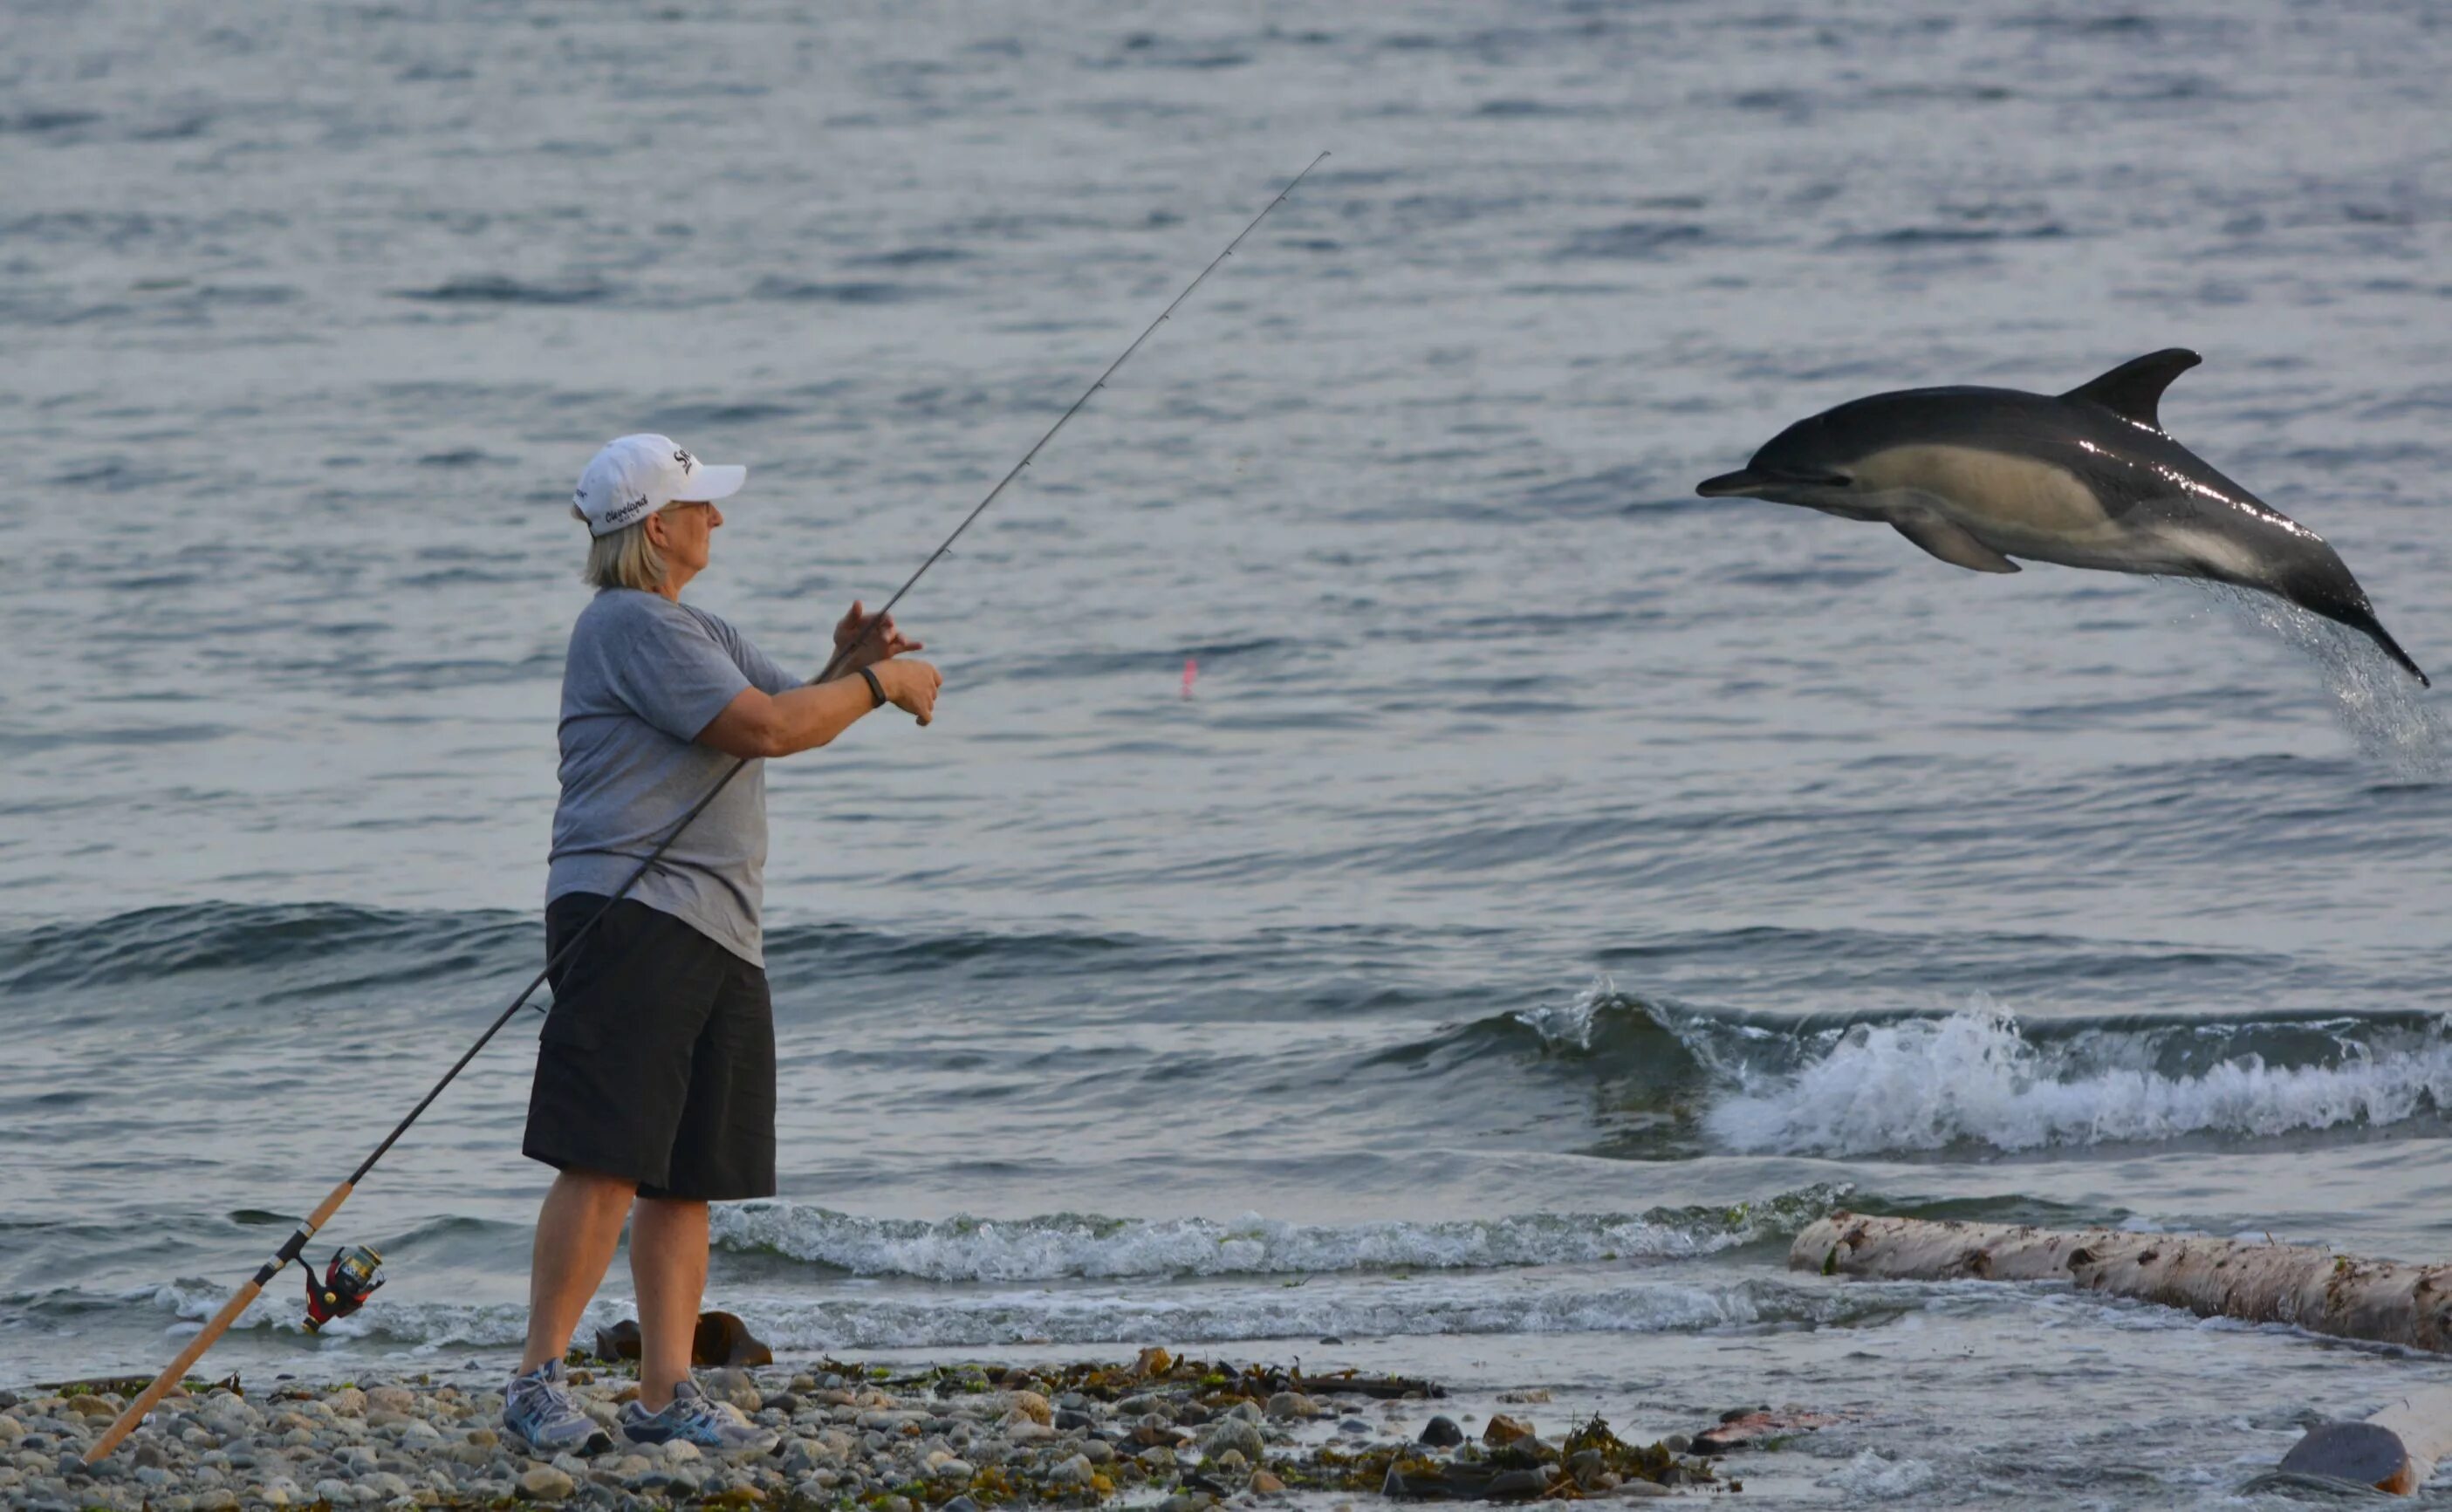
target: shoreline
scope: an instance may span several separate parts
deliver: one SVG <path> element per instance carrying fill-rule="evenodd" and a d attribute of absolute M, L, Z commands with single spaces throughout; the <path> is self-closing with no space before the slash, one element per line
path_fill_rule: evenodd
<path fill-rule="evenodd" d="M 1171 1512 L 1261 1504 L 1309 1493 L 1500 1501 L 1669 1496 L 1680 1485 L 1738 1491 L 1681 1437 L 1641 1445 L 1620 1443 L 1604 1424 L 1538 1418 L 1547 1392 L 1529 1391 L 1484 1418 L 1450 1402 L 1436 1382 L 1346 1372 L 1309 1377 L 1272 1366 L 1214 1365 L 1147 1348 L 1134 1361 L 1050 1365 L 943 1364 L 905 1372 L 830 1360 L 700 1372 L 702 1385 L 742 1408 L 761 1430 L 760 1443 L 732 1453 L 627 1443 L 614 1419 L 636 1390 L 634 1366 L 572 1356 L 573 1391 L 612 1440 L 606 1451 L 539 1457 L 503 1439 L 501 1390 L 425 1373 L 370 1372 L 340 1384 L 189 1380 L 110 1457 L 89 1468 L 80 1459 L 142 1381 L 102 1380 L 0 1393 L 0 1499 L 32 1512 L 105 1507 L 138 1512 L 221 1512 L 258 1507 L 479 1508 L 540 1503 L 596 1508 L 737 1507 L 865 1508 L 872 1512 L 972 1512 L 994 1505 L 1095 1506 L 1120 1500 Z"/>

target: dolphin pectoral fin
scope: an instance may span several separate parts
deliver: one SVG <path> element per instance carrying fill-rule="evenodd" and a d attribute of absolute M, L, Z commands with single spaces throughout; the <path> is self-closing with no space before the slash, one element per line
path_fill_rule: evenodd
<path fill-rule="evenodd" d="M 2168 348 L 2136 358 L 2060 396 L 2066 400 L 2082 400 L 2096 403 L 2122 417 L 2161 432 L 2157 404 L 2162 394 L 2179 375 L 2204 361 L 2198 353 L 2183 348 Z"/>
<path fill-rule="evenodd" d="M 1927 517 L 1890 520 L 1896 531 L 1938 560 L 1977 572 L 2007 574 L 2022 571 L 2017 564 L 1979 540 L 1963 527 L 1944 520 Z"/>

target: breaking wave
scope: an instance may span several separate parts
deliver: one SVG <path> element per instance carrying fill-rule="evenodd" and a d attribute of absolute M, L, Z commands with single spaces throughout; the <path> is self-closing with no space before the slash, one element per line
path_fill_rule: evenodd
<path fill-rule="evenodd" d="M 1602 980 L 1571 1002 L 1510 1015 L 1554 1054 L 1650 1058 L 1704 1083 L 1693 1130 L 1708 1147 L 1748 1153 L 1853 1155 L 1979 1145 L 2005 1151 L 2166 1140 L 2194 1135 L 2250 1137 L 2389 1126 L 2445 1115 L 2452 1097 L 2452 1020 L 2424 1014 L 2044 1020 L 2030 1023 L 1986 1000 L 1950 1014 L 1780 1020 L 1707 1012 L 1627 998 Z"/>
<path fill-rule="evenodd" d="M 1792 1233 L 1838 1201 L 1838 1188 L 1816 1187 L 1733 1208 L 1654 1208 L 1641 1213 L 1538 1213 L 1493 1219 L 1311 1225 L 1249 1215 L 1226 1222 L 1203 1218 L 1146 1220 L 1067 1213 L 1004 1221 L 959 1216 L 943 1220 L 879 1220 L 790 1202 L 759 1202 L 718 1208 L 713 1220 L 714 1242 L 725 1251 L 769 1253 L 864 1276 L 903 1276 L 941 1282 L 1004 1283 L 1049 1280 L 1336 1273 L 1368 1270 L 1500 1268 L 1579 1263 L 1688 1258 Z"/>
<path fill-rule="evenodd" d="M 2452 1107 L 2452 1048 L 2440 1022 L 2421 1030 L 2383 1030 L 2356 1021 L 2290 1028 L 2329 1037 L 2330 1052 L 2301 1063 L 2278 1063 L 2251 1050 L 2225 1054 L 2198 1070 L 2173 1073 L 2159 1068 L 2168 1042 L 2199 1036 L 2192 1029 L 2082 1032 L 2065 1040 L 2038 1042 L 2006 1011 L 1981 1006 L 1944 1017 L 1856 1026 L 1831 1036 L 1826 1052 L 1790 1074 L 1734 1074 L 1737 1090 L 1711 1107 L 1703 1122 L 1714 1140 L 1732 1150 L 1833 1154 L 1934 1149 L 1972 1142 L 2006 1150 L 2164 1140 L 2193 1134 L 2253 1136 L 2396 1124 Z M 2233 1037 L 2240 1026 L 2224 1025 L 2216 1037 Z"/>
<path fill-rule="evenodd" d="M 1188 1344 L 1251 1339 L 1358 1339 L 1437 1335 L 1708 1332 L 1840 1325 L 1889 1316 L 1924 1305 L 1927 1298 L 1907 1283 L 1836 1287 L 1773 1276 L 1706 1280 L 1611 1279 L 1577 1286 L 1545 1273 L 1490 1285 L 1486 1278 L 1455 1286 L 1351 1278 L 1295 1287 L 1281 1283 L 1196 1289 L 1082 1287 L 949 1296 L 939 1293 L 809 1298 L 718 1297 L 710 1303 L 737 1312 L 760 1338 L 783 1350 L 989 1347 L 1021 1345 Z M 378 1298 L 354 1316 L 327 1325 L 320 1337 L 326 1349 L 363 1340 L 425 1349 L 515 1346 L 524 1337 L 527 1309 L 521 1304 L 392 1302 Z M 153 1305 L 185 1320 L 172 1330 L 185 1335 L 222 1303 L 221 1290 L 188 1282 L 153 1292 Z M 579 1340 L 630 1314 L 626 1303 L 599 1300 L 582 1320 Z M 298 1333 L 290 1310 L 249 1308 L 240 1327 Z"/>

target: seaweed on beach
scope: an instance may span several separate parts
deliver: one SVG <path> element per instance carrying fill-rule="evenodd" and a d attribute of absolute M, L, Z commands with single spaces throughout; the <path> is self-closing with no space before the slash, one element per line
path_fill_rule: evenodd
<path fill-rule="evenodd" d="M 1447 1457 L 1414 1443 L 1350 1448 L 1324 1446 L 1303 1461 L 1273 1465 L 1291 1486 L 1379 1493 L 1397 1500 L 1473 1501 L 1577 1500 L 1606 1495 L 1636 1479 L 1665 1485 L 1718 1483 L 1739 1490 L 1742 1483 L 1718 1481 L 1708 1463 L 1680 1456 L 1662 1442 L 1636 1445 L 1621 1440 L 1597 1414 L 1571 1431 L 1559 1444 L 1549 1443 L 1529 1432 L 1493 1445 L 1463 1444 Z"/>

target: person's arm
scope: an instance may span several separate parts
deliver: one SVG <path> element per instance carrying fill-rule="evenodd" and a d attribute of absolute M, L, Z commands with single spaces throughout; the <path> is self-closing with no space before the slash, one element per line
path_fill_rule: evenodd
<path fill-rule="evenodd" d="M 754 686 L 742 691 L 695 736 L 698 742 L 740 758 L 779 757 L 823 746 L 873 710 L 873 698 L 866 680 L 855 674 L 821 684 L 798 686 L 772 696 Z M 894 659 L 877 663 L 870 668 L 892 703 L 912 714 L 921 725 L 929 724 L 941 677 L 928 662 Z"/>

